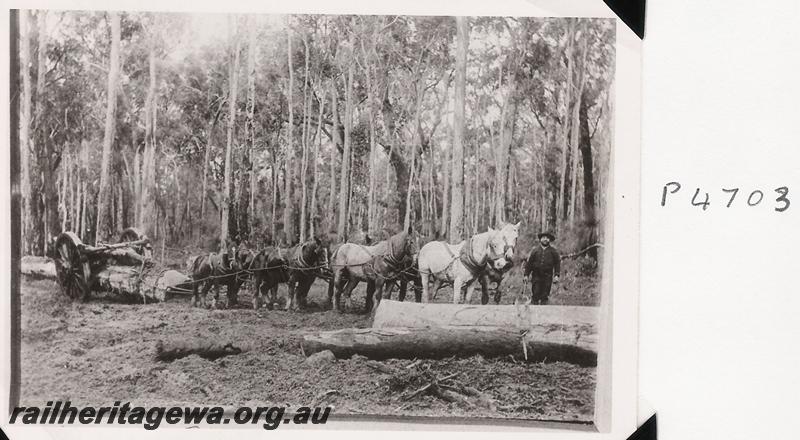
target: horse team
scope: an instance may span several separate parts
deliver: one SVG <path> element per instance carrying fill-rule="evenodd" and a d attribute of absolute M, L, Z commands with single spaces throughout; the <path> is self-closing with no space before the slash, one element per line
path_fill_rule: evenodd
<path fill-rule="evenodd" d="M 271 310 L 277 299 L 278 284 L 285 283 L 289 287 L 285 310 L 298 310 L 307 307 L 307 295 L 317 276 L 328 280 L 328 301 L 332 309 L 341 312 L 350 307 L 352 292 L 361 281 L 367 283 L 366 312 L 374 311 L 384 296 L 390 297 L 392 289 L 397 283 L 400 287 L 399 300 L 404 300 L 407 284 L 413 282 L 416 302 L 430 302 L 442 286 L 452 283 L 454 304 L 471 301 L 476 281 L 482 285 L 482 304 L 488 303 L 487 284 L 493 281 L 499 284 L 503 276 L 511 267 L 520 224 L 501 224 L 499 229 L 491 228 L 455 245 L 442 241 L 432 241 L 419 248 L 419 235 L 410 228 L 372 246 L 353 243 L 344 243 L 334 247 L 317 237 L 289 248 L 269 247 L 257 252 L 243 247 L 230 247 L 218 253 L 192 258 L 188 264 L 192 282 L 192 305 L 208 306 L 206 298 L 210 290 L 214 287 L 214 297 L 209 306 L 216 307 L 221 285 L 227 288 L 227 307 L 237 304 L 237 293 L 246 280 L 253 280 L 253 308 L 258 309 L 263 305 Z M 495 294 L 495 302 L 499 302 L 499 295 Z M 343 305 L 342 294 L 346 297 Z"/>

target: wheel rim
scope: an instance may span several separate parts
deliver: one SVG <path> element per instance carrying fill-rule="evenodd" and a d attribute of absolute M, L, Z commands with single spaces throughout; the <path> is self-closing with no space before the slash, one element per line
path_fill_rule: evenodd
<path fill-rule="evenodd" d="M 58 280 L 64 294 L 71 299 L 83 300 L 87 297 L 90 291 L 89 279 L 91 275 L 91 271 L 87 260 L 80 250 L 82 243 L 78 237 L 72 232 L 65 232 L 60 235 L 56 242 L 57 255 L 56 256 L 56 264 Z"/>

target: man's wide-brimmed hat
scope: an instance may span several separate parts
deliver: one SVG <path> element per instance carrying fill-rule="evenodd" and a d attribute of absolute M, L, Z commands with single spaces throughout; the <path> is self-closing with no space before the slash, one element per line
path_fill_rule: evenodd
<path fill-rule="evenodd" d="M 555 239 L 555 235 L 549 232 L 543 232 L 538 234 L 538 238 L 540 239 L 545 236 L 549 238 L 550 241 L 554 241 Z"/>

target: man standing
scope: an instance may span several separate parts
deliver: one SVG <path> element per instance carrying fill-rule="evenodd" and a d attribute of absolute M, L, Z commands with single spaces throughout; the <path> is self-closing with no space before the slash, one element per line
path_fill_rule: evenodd
<path fill-rule="evenodd" d="M 552 283 L 558 283 L 560 271 L 560 256 L 557 250 L 550 246 L 551 241 L 555 240 L 554 234 L 547 232 L 537 235 L 541 246 L 535 246 L 527 260 L 525 267 L 524 274 L 526 282 L 530 276 L 532 295 L 532 304 L 547 304 L 551 288 Z"/>

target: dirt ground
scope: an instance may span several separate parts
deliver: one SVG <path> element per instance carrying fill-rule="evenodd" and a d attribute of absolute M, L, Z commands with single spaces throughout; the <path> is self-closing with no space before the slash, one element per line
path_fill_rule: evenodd
<path fill-rule="evenodd" d="M 180 405 L 260 406 L 269 405 L 332 405 L 334 414 L 369 414 L 403 416 L 462 416 L 591 423 L 594 405 L 595 369 L 560 363 L 524 363 L 510 358 L 487 359 L 477 356 L 465 359 L 422 360 L 409 369 L 412 360 L 388 360 L 384 364 L 410 372 L 406 378 L 379 371 L 364 358 L 343 359 L 312 367 L 300 351 L 300 342 L 304 332 L 370 326 L 369 316 L 356 312 L 340 314 L 325 310 L 325 284 L 317 280 L 309 296 L 310 310 L 298 313 L 249 309 L 250 293 L 241 292 L 239 309 L 219 310 L 191 308 L 186 297 L 155 304 L 123 304 L 96 294 L 86 303 L 74 303 L 62 296 L 54 281 L 23 279 L 21 293 L 22 332 L 21 339 L 21 405 L 41 405 L 50 400 L 70 400 L 73 405 L 110 405 L 117 400 L 143 406 Z M 211 361 L 193 355 L 167 363 L 153 359 L 158 340 L 196 338 L 227 340 L 245 348 L 245 352 Z M 427 394 L 405 399 L 424 384 L 422 377 L 442 378 L 453 375 L 450 383 L 468 385 L 496 400 L 496 409 L 464 402 L 451 403 Z M 586 277 L 566 277 L 563 285 L 552 293 L 553 304 L 597 304 L 597 281 Z M 354 293 L 354 307 L 363 308 L 364 285 Z M 518 291 L 522 279 L 511 277 L 506 289 Z M 443 288 L 436 301 L 448 301 L 452 293 Z M 506 294 L 501 303 L 513 303 L 513 295 Z"/>

